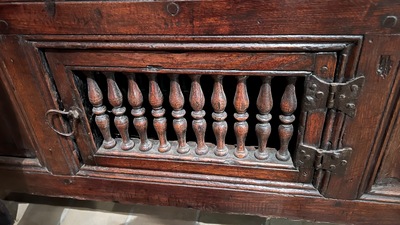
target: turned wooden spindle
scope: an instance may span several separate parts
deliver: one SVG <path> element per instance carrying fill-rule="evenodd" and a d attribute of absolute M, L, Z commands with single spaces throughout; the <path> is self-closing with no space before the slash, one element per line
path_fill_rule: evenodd
<path fill-rule="evenodd" d="M 155 129 L 158 136 L 159 142 L 159 146 L 158 148 L 159 152 L 166 152 L 171 149 L 171 145 L 168 141 L 166 135 L 167 125 L 167 121 L 164 116 L 165 110 L 162 106 L 164 97 L 158 84 L 156 78 L 156 74 L 148 74 L 149 82 L 149 102 L 153 109 L 151 112 L 154 118 L 153 121 L 153 125 Z"/>
<path fill-rule="evenodd" d="M 100 131 L 102 135 L 104 140 L 103 139 L 102 147 L 106 149 L 112 149 L 116 144 L 115 138 L 112 138 L 110 131 L 110 124 L 109 117 L 106 113 L 107 109 L 103 104 L 103 95 L 97 83 L 94 78 L 94 75 L 90 73 L 87 73 L 87 81 L 89 101 L 93 106 L 92 110 L 95 115 L 95 122 Z"/>
<path fill-rule="evenodd" d="M 255 152 L 255 158 L 262 160 L 267 159 L 269 156 L 267 150 L 267 144 L 269 137 L 271 133 L 271 126 L 269 122 L 271 120 L 272 116 L 270 112 L 273 106 L 273 102 L 271 90 L 271 77 L 262 77 L 262 82 L 256 104 L 259 112 L 256 116 L 259 122 L 256 126 L 255 129 L 258 140 L 258 151 Z"/>
<path fill-rule="evenodd" d="M 172 115 L 174 118 L 173 123 L 173 127 L 176 133 L 178 141 L 178 145 L 177 152 L 183 154 L 189 152 L 190 148 L 186 141 L 187 122 L 184 116 L 187 112 L 183 109 L 184 103 L 184 97 L 182 92 L 180 86 L 178 79 L 179 75 L 177 74 L 169 74 L 170 80 L 170 90 L 169 101 L 172 108 L 173 108 Z"/>
<path fill-rule="evenodd" d="M 283 114 L 278 117 L 282 123 L 278 128 L 278 131 L 280 139 L 280 148 L 276 155 L 277 159 L 282 161 L 286 161 L 290 159 L 290 154 L 288 150 L 289 143 L 292 137 L 294 129 L 292 124 L 296 118 L 293 114 L 297 107 L 297 102 L 296 93 L 295 89 L 296 77 L 287 78 L 288 82 L 281 100 L 280 106 Z"/>
<path fill-rule="evenodd" d="M 191 81 L 190 99 L 189 97 L 190 104 L 193 110 L 191 114 L 194 119 L 192 125 L 197 141 L 197 146 L 195 150 L 196 154 L 201 155 L 205 155 L 208 151 L 208 147 L 205 143 L 205 134 L 207 125 L 205 119 L 204 120 L 205 112 L 203 109 L 205 102 L 205 98 L 201 87 L 200 82 L 201 75 L 191 75 L 192 83 Z"/>
<path fill-rule="evenodd" d="M 249 116 L 246 111 L 249 106 L 249 100 L 246 83 L 248 76 L 237 76 L 237 83 L 236 90 L 234 98 L 234 106 L 237 113 L 234 113 L 234 118 L 239 122 L 235 122 L 234 127 L 234 131 L 236 136 L 237 142 L 237 146 L 235 150 L 234 155 L 239 158 L 244 158 L 248 155 L 248 151 L 245 146 L 245 141 L 247 136 L 248 130 L 248 124 L 246 121 Z"/>
<path fill-rule="evenodd" d="M 130 139 L 128 130 L 129 126 L 129 122 L 128 118 L 125 114 L 126 108 L 122 106 L 123 101 L 123 97 L 121 92 L 115 80 L 114 72 L 106 72 L 103 74 L 107 77 L 108 94 L 108 98 L 109 102 L 113 107 L 112 111 L 115 116 L 114 123 L 121 136 L 122 142 L 120 146 L 122 150 L 131 150 L 134 146 L 134 142 Z"/>
<path fill-rule="evenodd" d="M 212 114 L 213 119 L 215 120 L 212 125 L 213 130 L 216 138 L 216 143 L 217 143 L 216 147 L 214 151 L 215 155 L 220 156 L 224 156 L 228 153 L 228 149 L 225 143 L 225 139 L 228 127 L 226 121 L 227 113 L 224 111 L 226 107 L 227 103 L 226 95 L 225 95 L 222 82 L 223 76 L 219 75 L 214 77 L 214 83 L 213 92 L 211 98 L 211 103 L 214 110 Z"/>
<path fill-rule="evenodd" d="M 140 140 L 139 151 L 147 151 L 151 149 L 153 145 L 151 141 L 148 139 L 147 132 L 148 122 L 146 117 L 144 116 L 146 108 L 142 107 L 143 101 L 143 96 L 141 91 L 136 83 L 135 74 L 131 73 L 126 74 L 128 81 L 128 99 L 129 103 L 132 107 L 131 113 L 134 117 L 133 124 L 139 135 Z"/>

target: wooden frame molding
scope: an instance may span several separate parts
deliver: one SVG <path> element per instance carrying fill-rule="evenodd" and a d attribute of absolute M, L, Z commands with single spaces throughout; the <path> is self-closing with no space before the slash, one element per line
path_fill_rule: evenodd
<path fill-rule="evenodd" d="M 173 3 L 177 10 L 169 10 L 170 1 L 85 1 L 0 0 L 0 93 L 5 99 L 0 106 L 0 122 L 6 124 L 0 130 L 0 191 L 72 198 L 189 207 L 208 211 L 284 217 L 339 223 L 370 224 L 397 224 L 400 220 L 400 175 L 399 171 L 400 97 L 400 2 L 392 0 L 339 1 L 335 0 L 283 1 L 180 0 Z"/>
<path fill-rule="evenodd" d="M 343 223 L 372 224 L 395 224 L 399 219 L 399 205 L 392 204 L 389 208 L 386 204 L 360 200 L 341 200 L 307 196 L 303 194 L 281 194 L 287 190 L 293 191 L 282 186 L 271 188 L 264 188 L 264 191 L 258 190 L 243 190 L 239 191 L 235 188 L 231 189 L 225 187 L 213 188 L 190 185 L 178 180 L 172 184 L 153 182 L 158 179 L 154 177 L 151 182 L 141 181 L 131 181 L 108 178 L 107 179 L 83 176 L 52 176 L 44 174 L 25 174 L 14 171 L 7 171 L 7 173 L 0 173 L 1 180 L 7 177 L 8 183 L 3 189 L 11 188 L 15 192 L 27 192 L 32 194 L 63 197 L 72 197 L 80 199 L 84 199 L 116 201 L 124 203 L 132 202 L 159 205 L 163 205 L 194 208 L 207 211 L 219 212 L 242 213 L 263 216 L 271 215 L 309 220 L 315 220 L 315 215 L 324 212 L 324 217 L 317 217 L 321 221 Z M 208 202 L 209 197 L 213 199 L 212 203 Z M 158 178 L 164 180 L 164 176 Z M 119 187 L 117 191 L 114 187 Z M 84 192 L 84 195 L 78 194 Z"/>

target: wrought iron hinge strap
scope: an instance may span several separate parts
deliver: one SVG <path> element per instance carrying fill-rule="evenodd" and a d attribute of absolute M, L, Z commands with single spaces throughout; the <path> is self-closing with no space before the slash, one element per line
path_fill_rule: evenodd
<path fill-rule="evenodd" d="M 299 147 L 299 152 L 296 159 L 296 165 L 301 168 L 313 168 L 316 170 L 325 170 L 330 171 L 334 174 L 342 174 L 346 171 L 346 166 L 351 155 L 352 148 L 346 148 L 335 150 L 324 150 L 302 144 Z"/>
<path fill-rule="evenodd" d="M 335 97 L 337 90 L 337 86 L 331 85 L 329 87 L 329 91 L 327 103 L 327 108 L 334 108 L 335 102 Z"/>
<path fill-rule="evenodd" d="M 355 116 L 356 103 L 365 79 L 364 76 L 360 76 L 346 82 L 342 83 L 327 82 L 318 78 L 318 77 L 314 75 L 307 76 L 306 85 L 304 107 L 304 111 L 311 111 L 324 108 L 336 109 L 346 114 L 351 117 Z"/>

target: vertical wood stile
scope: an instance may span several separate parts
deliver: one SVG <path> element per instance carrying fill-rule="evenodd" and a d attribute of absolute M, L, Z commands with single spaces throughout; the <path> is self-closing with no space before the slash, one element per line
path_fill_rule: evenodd
<path fill-rule="evenodd" d="M 170 80 L 170 90 L 169 101 L 172 108 L 173 108 L 172 115 L 174 118 L 173 123 L 173 127 L 177 136 L 178 141 L 178 145 L 177 152 L 183 154 L 189 152 L 190 148 L 186 141 L 187 122 L 184 116 L 187 112 L 183 109 L 184 103 L 184 97 L 178 80 L 179 74 L 169 74 Z"/>
<path fill-rule="evenodd" d="M 110 124 L 109 117 L 106 113 L 107 109 L 103 104 L 103 95 L 97 83 L 94 78 L 94 75 L 90 73 L 86 73 L 87 77 L 88 95 L 90 103 L 94 106 L 92 110 L 95 115 L 95 122 L 100 131 L 102 135 L 104 140 L 103 139 L 102 147 L 106 149 L 112 149 L 116 144 L 115 138 L 112 138 L 110 131 Z"/>
<path fill-rule="evenodd" d="M 212 114 L 213 119 L 215 120 L 212 125 L 213 131 L 215 135 L 217 144 L 214 151 L 215 155 L 220 156 L 224 156 L 228 154 L 228 149 L 225 143 L 225 139 L 227 132 L 228 126 L 226 120 L 227 114 L 225 110 L 227 103 L 227 101 L 222 82 L 223 80 L 223 76 L 219 75 L 214 77 L 214 83 L 213 92 L 211 98 L 211 103 L 214 110 Z"/>
<path fill-rule="evenodd" d="M 171 149 L 171 145 L 168 141 L 166 135 L 167 125 L 167 121 L 164 116 L 165 110 L 162 106 L 164 98 L 160 88 L 157 82 L 156 74 L 148 74 L 149 82 L 149 102 L 153 109 L 151 112 L 154 117 L 153 121 L 153 125 L 155 129 L 158 136 L 159 142 L 158 152 L 166 152 Z"/>
<path fill-rule="evenodd" d="M 239 122 L 235 122 L 234 127 L 234 131 L 236 136 L 237 142 L 237 146 L 235 150 L 234 155 L 239 158 L 244 158 L 248 155 L 248 151 L 245 146 L 245 141 L 247 136 L 248 130 L 248 124 L 246 121 L 249 116 L 247 112 L 246 112 L 249 106 L 249 100 L 246 83 L 248 76 L 237 76 L 237 83 L 236 90 L 234 98 L 234 106 L 237 113 L 234 113 L 234 118 Z"/>
<path fill-rule="evenodd" d="M 110 72 L 105 72 L 104 74 L 107 79 L 108 95 L 108 99 L 110 103 L 113 107 L 112 111 L 115 116 L 114 123 L 121 136 L 122 141 L 121 146 L 121 150 L 131 150 L 134 146 L 134 142 L 130 139 L 128 130 L 129 126 L 129 122 L 128 118 L 125 114 L 126 108 L 122 106 L 123 101 L 123 97 L 121 92 L 115 80 L 114 73 Z"/>
<path fill-rule="evenodd" d="M 290 159 L 290 154 L 288 150 L 289 143 L 292 137 L 294 129 L 292 124 L 296 118 L 293 114 L 297 107 L 297 100 L 296 96 L 295 85 L 297 79 L 298 78 L 294 77 L 287 78 L 288 83 L 285 89 L 283 96 L 282 96 L 280 105 L 283 115 L 280 115 L 279 118 L 282 123 L 278 128 L 278 131 L 280 139 L 280 148 L 276 155 L 277 159 L 282 161 L 286 161 Z"/>
<path fill-rule="evenodd" d="M 255 152 L 255 157 L 258 159 L 263 160 L 269 157 L 267 150 L 267 144 L 269 137 L 271 133 L 271 126 L 269 122 L 271 120 L 272 116 L 270 112 L 273 106 L 273 102 L 271 90 L 271 77 L 262 77 L 262 82 L 256 104 L 259 111 L 259 114 L 256 115 L 256 117 L 259 121 L 255 129 L 258 140 L 258 151 Z"/>
<path fill-rule="evenodd" d="M 152 142 L 148 138 L 147 133 L 148 121 L 146 117 L 144 116 L 146 108 L 142 107 L 143 101 L 143 96 L 141 90 L 140 90 L 136 81 L 135 74 L 131 73 L 126 74 L 128 81 L 128 99 L 129 103 L 132 107 L 131 113 L 134 117 L 133 124 L 139 135 L 140 140 L 139 151 L 148 151 L 153 147 Z"/>
<path fill-rule="evenodd" d="M 205 143 L 205 134 L 207 125 L 205 119 L 204 120 L 205 112 L 203 109 L 205 102 L 205 98 L 201 87 L 200 82 L 201 75 L 191 75 L 192 83 L 191 81 L 190 99 L 189 97 L 190 104 L 193 110 L 191 114 L 194 119 L 192 125 L 197 141 L 197 145 L 195 150 L 196 154 L 201 155 L 205 155 L 208 151 L 208 147 Z"/>

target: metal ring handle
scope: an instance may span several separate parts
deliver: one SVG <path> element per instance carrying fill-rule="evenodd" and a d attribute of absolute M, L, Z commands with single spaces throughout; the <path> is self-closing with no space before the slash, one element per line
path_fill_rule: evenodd
<path fill-rule="evenodd" d="M 63 111 L 55 109 L 51 109 L 46 112 L 45 114 L 46 122 L 51 129 L 58 134 L 62 136 L 69 137 L 73 135 L 74 133 L 74 129 L 76 121 L 80 118 L 81 112 L 81 110 L 80 109 L 76 107 L 72 107 L 69 111 Z M 50 116 L 48 116 L 53 114 L 56 114 L 67 115 L 67 116 L 72 118 L 73 126 L 72 131 L 68 133 L 65 133 L 58 130 L 54 127 L 52 121 L 51 123 Z"/>

